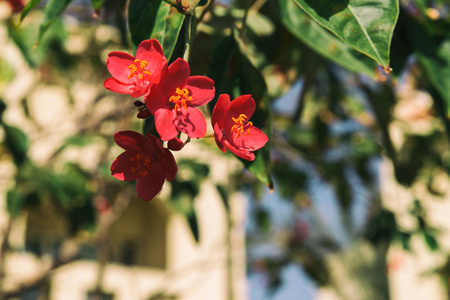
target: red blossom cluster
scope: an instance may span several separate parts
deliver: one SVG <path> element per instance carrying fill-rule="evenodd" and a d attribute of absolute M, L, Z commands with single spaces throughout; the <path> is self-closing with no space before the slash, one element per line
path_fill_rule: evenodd
<path fill-rule="evenodd" d="M 177 167 L 174 157 L 169 150 L 180 151 L 191 138 L 204 138 L 207 130 L 205 118 L 197 107 L 205 105 L 215 97 L 214 81 L 204 76 L 190 76 L 190 67 L 186 60 L 179 58 L 169 66 L 160 44 L 156 39 L 141 41 L 136 52 L 136 57 L 126 53 L 116 51 L 109 53 L 106 66 L 113 77 L 106 79 L 103 87 L 117 93 L 128 94 L 134 97 L 144 96 L 145 103 L 134 101 L 139 108 L 138 118 L 146 119 L 153 114 L 159 138 L 149 133 L 145 136 L 133 131 L 123 131 L 114 134 L 115 143 L 126 151 L 118 156 L 111 166 L 111 174 L 119 180 L 128 181 L 137 180 L 136 188 L 138 196 L 148 202 L 157 195 L 162 188 L 165 180 L 173 181 L 177 172 Z M 213 111 L 211 120 L 216 144 L 225 153 L 227 148 L 237 156 L 250 161 L 255 160 L 255 155 L 251 152 L 262 148 L 269 138 L 249 121 L 256 108 L 255 102 L 250 95 L 243 95 L 230 102 L 229 95 L 221 94 Z M 185 143 L 180 138 L 181 132 L 190 137 Z M 163 148 L 162 141 L 167 141 L 167 148 Z"/>

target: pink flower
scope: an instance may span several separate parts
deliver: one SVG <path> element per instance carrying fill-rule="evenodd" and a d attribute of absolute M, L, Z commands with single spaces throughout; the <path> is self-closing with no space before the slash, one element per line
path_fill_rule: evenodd
<path fill-rule="evenodd" d="M 129 94 L 134 97 L 138 97 L 148 93 L 152 85 L 159 82 L 161 75 L 167 66 L 167 61 L 163 54 L 162 48 L 160 44 L 156 39 L 142 41 L 138 47 L 136 53 L 136 58 L 129 54 L 124 52 L 114 51 L 109 53 L 107 61 L 107 68 L 113 77 L 106 79 L 104 83 L 105 88 L 118 93 L 125 94 Z"/>
<path fill-rule="evenodd" d="M 178 169 L 173 156 L 169 150 L 162 147 L 160 140 L 149 133 L 145 136 L 133 131 L 121 131 L 114 134 L 114 139 L 118 146 L 126 151 L 118 156 L 111 166 L 111 172 L 114 177 L 123 181 L 130 181 L 137 180 L 136 190 L 139 197 L 148 202 L 157 195 L 162 188 L 165 179 L 169 181 L 173 181 L 176 175 Z"/>
<path fill-rule="evenodd" d="M 145 101 L 149 110 L 155 117 L 155 122 L 156 128 L 162 140 L 166 141 L 176 137 L 180 131 L 192 138 L 200 138 L 204 136 L 206 132 L 206 122 L 201 112 L 195 107 L 204 105 L 213 99 L 215 93 L 214 82 L 210 78 L 203 76 L 190 76 L 190 69 L 188 63 L 183 59 L 179 58 L 169 66 L 166 73 L 162 76 L 161 81 L 153 86 L 149 94 L 145 97 Z"/>
<path fill-rule="evenodd" d="M 241 158 L 252 161 L 255 159 L 255 155 L 250 152 L 262 148 L 269 140 L 266 134 L 252 124 L 249 120 L 253 114 L 256 108 L 256 104 L 251 95 L 243 95 L 230 102 L 230 97 L 226 94 L 221 94 L 213 111 L 211 119 L 216 143 L 221 150 L 225 153 L 227 148 L 236 155 Z"/>

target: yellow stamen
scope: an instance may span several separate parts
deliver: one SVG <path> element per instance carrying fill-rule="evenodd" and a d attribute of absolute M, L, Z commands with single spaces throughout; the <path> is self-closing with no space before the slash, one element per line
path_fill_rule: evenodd
<path fill-rule="evenodd" d="M 131 172 L 134 173 L 139 172 L 137 173 L 141 176 L 147 176 L 149 172 L 150 169 L 153 169 L 152 160 L 149 154 L 137 153 L 134 157 L 130 158 L 130 162 L 131 162 L 135 163 L 133 164 L 135 165 L 130 167 Z"/>
<path fill-rule="evenodd" d="M 188 108 L 187 103 L 185 102 L 191 101 L 193 100 L 191 96 L 189 96 L 189 92 L 186 88 L 182 89 L 181 89 L 177 87 L 175 94 L 169 98 L 169 102 L 175 103 L 175 105 L 174 109 L 177 110 L 181 108 L 182 107 L 186 109 Z"/>
<path fill-rule="evenodd" d="M 245 121 L 248 117 L 244 114 L 240 114 L 238 118 L 236 118 L 232 117 L 232 119 L 236 124 L 232 126 L 231 130 L 237 133 L 235 137 L 236 138 L 237 138 L 242 134 L 249 135 L 250 133 L 250 129 L 249 129 L 246 131 L 244 131 L 244 126 L 246 125 L 253 126 L 252 122 L 250 122 L 250 121 L 245 124 L 244 123 Z"/>
<path fill-rule="evenodd" d="M 148 62 L 144 60 L 136 59 L 135 59 L 133 63 L 128 66 L 129 70 L 130 68 L 130 73 L 128 77 L 129 78 L 136 76 L 141 80 L 143 79 L 144 74 L 151 75 L 151 74 L 149 71 L 145 70 L 146 66 L 148 66 Z"/>

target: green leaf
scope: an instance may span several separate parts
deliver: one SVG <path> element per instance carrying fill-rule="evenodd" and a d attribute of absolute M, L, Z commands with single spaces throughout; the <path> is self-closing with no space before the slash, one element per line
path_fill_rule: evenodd
<path fill-rule="evenodd" d="M 330 33 L 307 15 L 302 9 L 291 0 L 280 0 L 279 2 L 283 25 L 297 38 L 318 53 L 347 69 L 354 72 L 361 72 L 375 79 L 376 77 L 375 71 L 376 67 L 376 63 L 371 59 L 356 51 Z"/>
<path fill-rule="evenodd" d="M 435 237 L 425 230 L 423 232 L 425 241 L 428 246 L 430 250 L 435 251 L 439 249 L 439 245 Z"/>
<path fill-rule="evenodd" d="M 184 15 L 179 13 L 175 8 L 161 0 L 131 0 L 129 6 L 129 24 L 133 46 L 135 50 L 140 42 L 147 39 L 157 39 L 161 44 L 165 54 L 169 61 L 176 44 L 184 19 Z"/>
<path fill-rule="evenodd" d="M 398 0 L 374 0 L 370 1 L 362 0 L 337 0 L 333 1 L 323 0 L 311 1 L 313 0 L 293 0 L 297 4 L 309 15 L 321 25 L 332 32 L 338 37 L 354 48 L 370 57 L 383 67 L 389 68 L 389 61 L 390 45 L 394 28 L 396 24 L 399 12 L 399 7 Z"/>
<path fill-rule="evenodd" d="M 40 42 L 43 35 L 46 31 L 57 19 L 62 13 L 72 0 L 49 0 L 46 5 L 45 7 L 44 14 L 44 18 L 39 28 L 38 43 Z"/>
<path fill-rule="evenodd" d="M 3 123 L 3 127 L 5 132 L 4 142 L 9 150 L 10 150 L 13 157 L 16 165 L 19 165 L 23 163 L 27 157 L 28 145 L 28 138 L 25 133 L 21 130 L 15 127 L 4 124 Z"/>
<path fill-rule="evenodd" d="M 7 210 L 10 216 L 13 218 L 17 217 L 21 212 L 24 207 L 25 201 L 25 196 L 23 192 L 16 188 L 15 188 L 8 190 L 6 197 Z"/>
<path fill-rule="evenodd" d="M 31 0 L 27 2 L 21 14 L 20 19 L 18 26 L 21 24 L 24 19 L 33 8 L 39 4 L 42 0 Z"/>
<path fill-rule="evenodd" d="M 447 117 L 450 117 L 450 45 L 450 38 L 449 38 L 442 41 L 439 45 L 435 45 L 435 51 L 426 53 L 425 52 L 418 54 L 418 60 L 425 72 L 431 84 L 436 90 L 445 103 L 445 110 Z M 428 46 L 433 47 L 432 44 Z"/>
<path fill-rule="evenodd" d="M 106 0 L 91 0 L 92 5 L 95 11 L 99 11 L 103 5 L 105 1 Z"/>

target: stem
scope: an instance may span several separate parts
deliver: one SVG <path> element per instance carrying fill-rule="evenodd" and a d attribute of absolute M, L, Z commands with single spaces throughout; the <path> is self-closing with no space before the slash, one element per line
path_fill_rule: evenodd
<path fill-rule="evenodd" d="M 191 45 L 191 41 L 192 31 L 191 32 L 192 25 L 192 21 L 193 15 L 191 14 L 189 14 L 185 16 L 185 26 L 186 24 L 185 33 L 185 48 L 183 58 L 188 62 L 189 62 L 189 58 Z"/>

